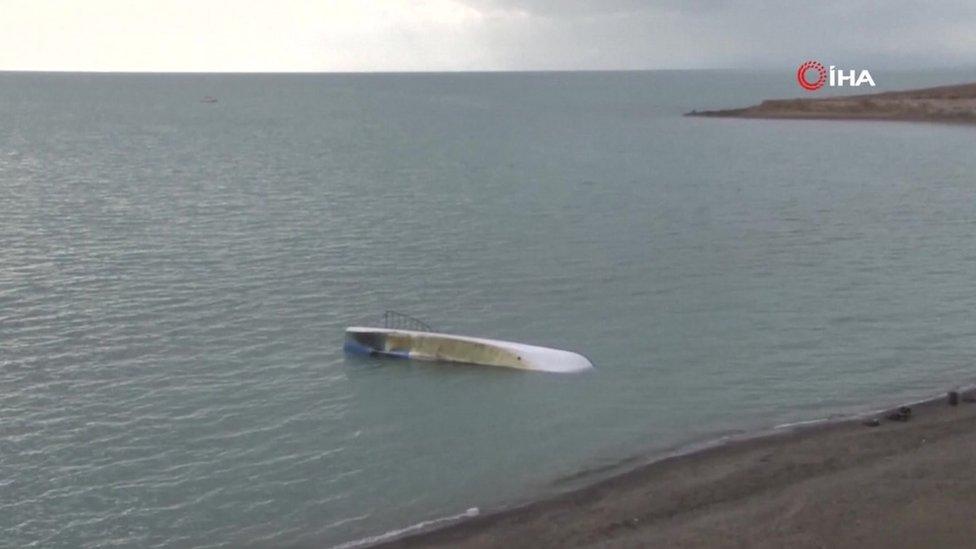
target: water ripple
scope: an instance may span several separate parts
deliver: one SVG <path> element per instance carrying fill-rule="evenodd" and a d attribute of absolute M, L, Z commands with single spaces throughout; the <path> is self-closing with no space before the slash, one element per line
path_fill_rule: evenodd
<path fill-rule="evenodd" d="M 962 376 L 973 352 L 974 262 L 971 129 L 893 125 L 811 125 L 801 132 L 789 124 L 709 125 L 677 115 L 711 100 L 679 76 L 639 73 L 594 75 L 487 75 L 305 77 L 0 75 L 0 463 L 0 544 L 21 547 L 193 547 L 333 545 L 390 532 L 478 505 L 497 505 L 529 496 L 593 463 L 618 462 L 621 449 L 660 449 L 717 432 L 799 420 L 812 411 L 851 408 L 877 394 L 922 391 Z M 347 358 L 340 351 L 345 325 L 375 322 L 384 308 L 403 309 L 448 330 L 578 349 L 598 364 L 598 374 L 584 377 L 532 376 L 463 366 Z M 776 84 L 752 74 L 724 90 L 750 102 Z M 200 105 L 196 97 L 221 96 L 218 106 Z"/>

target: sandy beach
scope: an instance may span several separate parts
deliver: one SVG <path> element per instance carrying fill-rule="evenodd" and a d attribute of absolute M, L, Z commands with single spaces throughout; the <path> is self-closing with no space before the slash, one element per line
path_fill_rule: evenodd
<path fill-rule="evenodd" d="M 888 419 L 886 413 L 797 428 L 666 459 L 558 497 L 507 510 L 482 515 L 448 527 L 387 543 L 383 547 L 972 547 L 976 544 L 976 408 L 967 392 L 956 407 L 948 404 L 945 396 L 912 406 L 908 421 Z M 876 426 L 865 424 L 871 418 L 880 419 Z"/>
<path fill-rule="evenodd" d="M 695 111 L 686 114 L 690 116 L 737 118 L 791 119 L 833 119 L 923 121 L 958 123 L 976 123 L 976 83 L 852 96 L 767 100 L 755 106 L 735 109 Z"/>

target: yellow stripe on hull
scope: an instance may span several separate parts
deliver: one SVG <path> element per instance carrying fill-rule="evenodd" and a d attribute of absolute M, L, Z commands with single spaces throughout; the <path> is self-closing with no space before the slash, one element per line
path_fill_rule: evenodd
<path fill-rule="evenodd" d="M 592 363 L 582 355 L 567 351 L 512 342 L 439 333 L 364 327 L 349 327 L 346 332 L 346 351 L 351 352 L 386 355 L 420 360 L 453 362 L 495 366 L 537 371 L 556 372 L 574 372 L 592 369 Z"/>

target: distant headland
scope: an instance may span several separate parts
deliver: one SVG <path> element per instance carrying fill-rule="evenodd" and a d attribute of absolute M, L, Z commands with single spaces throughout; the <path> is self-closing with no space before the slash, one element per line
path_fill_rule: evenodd
<path fill-rule="evenodd" d="M 976 123 L 976 83 L 862 95 L 824 98 L 767 100 L 757 105 L 736 109 L 701 111 L 690 111 L 687 116 L 777 119 L 819 119 L 924 121 L 958 123 Z"/>

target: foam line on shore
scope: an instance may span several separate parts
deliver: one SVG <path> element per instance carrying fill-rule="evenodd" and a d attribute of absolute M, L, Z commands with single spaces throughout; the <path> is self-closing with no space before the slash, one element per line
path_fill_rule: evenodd
<path fill-rule="evenodd" d="M 462 513 L 423 521 L 403 528 L 393 530 L 380 534 L 348 542 L 332 547 L 332 549 L 349 549 L 367 546 L 392 540 L 408 534 L 422 531 L 435 526 L 441 526 L 467 518 L 477 517 L 481 511 L 476 507 L 472 507 Z"/>

